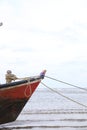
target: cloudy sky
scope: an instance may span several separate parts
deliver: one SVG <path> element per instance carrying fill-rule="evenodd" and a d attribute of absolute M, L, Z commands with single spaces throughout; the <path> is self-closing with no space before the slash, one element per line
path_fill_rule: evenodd
<path fill-rule="evenodd" d="M 11 69 L 17 76 L 22 77 L 34 75 L 38 74 L 41 70 L 46 69 L 47 69 L 47 75 L 58 79 L 84 87 L 87 87 L 87 0 L 0 0 L 0 22 L 3 22 L 3 26 L 0 27 L 0 58 L 1 62 L 0 67 L 1 68 L 0 73 L 1 77 L 0 75 L 1 82 L 5 82 L 4 80 L 4 76 L 6 72 L 6 70 Z"/>

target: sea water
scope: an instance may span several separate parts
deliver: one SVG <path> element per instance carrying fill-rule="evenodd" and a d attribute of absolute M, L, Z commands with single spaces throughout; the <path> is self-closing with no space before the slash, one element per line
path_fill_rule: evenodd
<path fill-rule="evenodd" d="M 76 102 L 71 101 L 66 98 L 65 98 L 51 90 L 50 90 L 47 88 L 38 88 L 34 93 L 20 114 L 16 121 L 14 121 L 14 122 L 1 125 L 0 126 L 0 130 L 87 130 L 87 107 L 81 105 L 76 103 Z M 68 97 L 82 104 L 87 105 L 87 92 L 83 90 L 81 90 L 74 88 L 52 88 Z"/>

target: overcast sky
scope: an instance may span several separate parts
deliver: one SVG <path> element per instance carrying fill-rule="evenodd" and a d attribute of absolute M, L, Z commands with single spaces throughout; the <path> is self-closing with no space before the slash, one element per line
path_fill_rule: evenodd
<path fill-rule="evenodd" d="M 3 22 L 3 26 L 0 26 L 0 58 L 1 62 L 0 67 L 1 68 L 0 73 L 1 77 L 0 75 L 1 82 L 5 82 L 4 80 L 4 76 L 7 70 L 10 69 L 18 76 L 21 77 L 29 76 L 40 73 L 43 69 L 47 69 L 47 75 L 67 82 L 76 84 L 83 87 L 87 87 L 87 0 L 0 0 L 0 22 Z"/>

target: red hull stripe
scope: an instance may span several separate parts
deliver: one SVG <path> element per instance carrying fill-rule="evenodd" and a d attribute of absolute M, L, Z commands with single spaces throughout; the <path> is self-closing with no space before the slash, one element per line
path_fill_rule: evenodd
<path fill-rule="evenodd" d="M 4 98 L 7 99 L 23 98 L 29 98 L 35 90 L 39 84 L 40 83 L 40 79 L 39 81 L 31 82 L 32 83 L 27 82 L 29 83 L 24 83 L 20 85 L 12 86 L 11 88 L 11 86 L 7 88 L 4 88 L 0 90 L 0 100 Z"/>

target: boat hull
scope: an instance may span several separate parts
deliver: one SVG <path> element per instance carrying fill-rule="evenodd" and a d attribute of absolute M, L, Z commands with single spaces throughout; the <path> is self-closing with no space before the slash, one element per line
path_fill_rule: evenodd
<path fill-rule="evenodd" d="M 31 96 L 32 95 L 39 84 L 40 83 L 40 79 L 38 80 L 36 80 L 31 82 L 25 81 L 17 82 L 14 84 L 7 85 L 7 87 L 1 87 L 0 92 L 0 124 L 2 124 L 10 122 L 15 121 L 25 105 L 30 98 Z"/>

